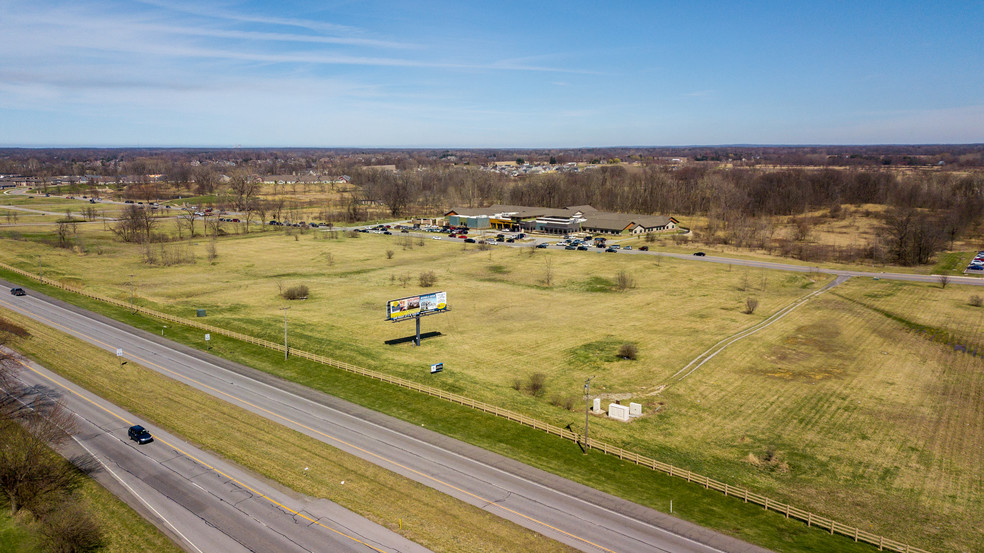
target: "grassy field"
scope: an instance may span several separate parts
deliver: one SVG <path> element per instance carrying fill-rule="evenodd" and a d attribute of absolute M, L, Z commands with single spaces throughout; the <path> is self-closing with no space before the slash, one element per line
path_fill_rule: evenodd
<path fill-rule="evenodd" d="M 208 264 L 204 238 L 166 247 L 181 248 L 197 261 L 166 267 L 143 264 L 142 247 L 113 242 L 106 232 L 91 231 L 84 237 L 93 255 L 42 247 L 30 236 L 0 242 L 0 260 L 34 272 L 41 252 L 47 276 L 122 299 L 129 299 L 132 273 L 136 303 L 192 319 L 197 308 L 207 309 L 209 323 L 277 341 L 284 339 L 279 285 L 305 284 L 312 289 L 309 300 L 289 302 L 288 327 L 291 346 L 419 381 L 522 412 L 561 426 L 578 421 L 583 379 L 593 375 L 592 391 L 609 401 L 615 398 L 643 403 L 645 416 L 627 425 L 600 418 L 591 421 L 593 436 L 681 466 L 751 488 L 848 523 L 934 550 L 977 551 L 983 534 L 971 521 L 980 517 L 981 468 L 952 457 L 983 437 L 979 427 L 939 422 L 975 416 L 974 403 L 963 402 L 941 414 L 955 390 L 974 390 L 979 360 L 926 339 L 926 328 L 957 336 L 969 346 L 976 343 L 982 310 L 968 304 L 976 289 L 856 279 L 812 301 L 769 329 L 731 347 L 687 379 L 659 393 L 669 376 L 715 342 L 755 323 L 827 282 L 827 276 L 763 271 L 669 259 L 584 252 L 535 252 L 499 247 L 486 250 L 427 239 L 402 245 L 400 236 L 363 235 L 327 241 L 322 234 L 263 233 L 219 238 L 217 260 Z M 441 333 L 418 348 L 386 342 L 411 335 L 413 323 L 383 323 L 385 300 L 421 292 L 416 276 L 427 270 L 437 274 L 436 290 L 448 290 L 451 312 L 422 320 L 422 331 Z M 320 389 L 335 390 L 323 368 L 245 355 L 237 345 L 226 346 L 213 342 L 226 355 Z M 928 411 L 920 431 L 947 445 L 928 447 L 905 433 L 917 408 Z M 546 375 L 546 392 L 535 398 L 517 390 L 534 371 Z M 376 407 L 412 421 L 421 415 L 380 401 Z M 615 352 L 625 342 L 638 346 L 638 360 L 620 359 Z M 614 281 L 621 270 L 635 281 L 636 287 L 617 292 Z M 449 428 L 470 441 L 482 442 L 479 429 Z M 753 315 L 741 312 L 750 295 L 761 302 Z M 437 361 L 445 362 L 445 372 L 431 377 L 427 367 Z M 519 447 L 506 453 L 522 459 L 527 454 Z M 954 379 L 948 392 L 938 381 Z"/>
<path fill-rule="evenodd" d="M 301 492 L 330 498 L 371 517 L 379 515 L 381 523 L 392 528 L 393 517 L 403 518 L 406 534 L 420 541 L 419 525 L 431 532 L 449 528 L 455 532 L 449 549 L 430 542 L 439 551 L 551 550 L 557 544 L 541 539 L 511 547 L 513 537 L 495 523 L 469 517 L 467 512 L 443 512 L 459 504 L 438 499 L 439 513 L 422 510 L 416 518 L 405 514 L 417 506 L 405 502 L 408 496 L 433 503 L 432 492 L 384 479 L 386 472 L 370 467 L 368 476 L 362 472 L 361 462 L 319 443 L 202 395 L 131 363 L 122 372 L 114 356 L 16 315 L 5 311 L 3 315 L 30 329 L 34 337 L 19 347 L 39 361 L 117 403 L 212 450 Z M 467 408 L 343 372 L 325 372 L 323 366 L 300 360 L 291 361 L 295 379 L 421 425 L 448 435 L 467 439 L 475 444 L 653 508 L 667 510 L 672 499 L 675 515 L 784 553 L 801 553 L 838 550 L 846 553 L 871 551 L 870 547 L 805 527 L 802 523 L 645 468 L 627 464 L 596 452 L 586 455 L 570 442 Z M 217 336 L 212 350 L 272 372 L 282 372 L 282 359 L 276 352 L 242 344 Z M 339 477 L 358 484 L 362 493 L 353 499 L 334 484 Z M 247 443 L 230 442 L 228 431 L 215 434 L 216 420 L 223 421 L 223 427 L 241 430 L 231 435 L 250 436 Z M 477 524 L 489 527 L 489 535 L 481 531 L 462 537 L 456 529 Z M 110 312 L 125 321 L 147 327 L 138 316 Z M 170 328 L 182 339 L 195 332 L 185 327 Z M 301 479 L 301 465 L 319 467 Z M 371 488 L 376 477 L 385 484 L 381 490 Z M 255 443 L 259 436 L 266 437 L 262 444 Z"/>
<path fill-rule="evenodd" d="M 822 296 L 767 330 L 733 346 L 688 379 L 663 394 L 676 409 L 666 414 L 661 441 L 679 451 L 692 450 L 692 456 L 716 460 L 720 472 L 726 459 L 735 478 L 797 504 L 809 503 L 822 512 L 837 512 L 849 523 L 937 551 L 981 551 L 984 540 L 984 483 L 982 477 L 984 430 L 984 361 L 928 339 L 925 333 L 913 332 L 900 322 L 838 295 L 872 295 L 872 287 L 899 291 L 896 306 L 908 313 L 919 311 L 928 319 L 945 318 L 937 303 L 969 293 L 954 286 L 945 291 L 925 285 L 876 284 L 855 281 Z M 980 320 L 980 309 L 963 317 L 963 321 Z"/>

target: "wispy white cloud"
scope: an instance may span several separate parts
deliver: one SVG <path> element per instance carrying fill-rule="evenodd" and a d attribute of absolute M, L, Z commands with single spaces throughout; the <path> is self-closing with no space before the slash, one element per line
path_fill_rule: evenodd
<path fill-rule="evenodd" d="M 234 22 L 255 23 L 290 27 L 303 28 L 315 31 L 360 33 L 362 30 L 354 27 L 310 19 L 284 18 L 250 14 L 193 4 L 163 0 L 136 0 L 141 4 L 152 6 L 171 12 L 199 16 L 219 20 Z"/>

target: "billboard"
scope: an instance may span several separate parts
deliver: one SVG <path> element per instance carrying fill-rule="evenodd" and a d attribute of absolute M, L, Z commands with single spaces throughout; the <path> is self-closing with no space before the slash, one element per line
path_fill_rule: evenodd
<path fill-rule="evenodd" d="M 447 303 L 446 292 L 436 292 L 430 294 L 414 296 L 393 300 L 387 302 L 387 320 L 396 321 L 421 315 L 438 312 L 447 311 Z"/>

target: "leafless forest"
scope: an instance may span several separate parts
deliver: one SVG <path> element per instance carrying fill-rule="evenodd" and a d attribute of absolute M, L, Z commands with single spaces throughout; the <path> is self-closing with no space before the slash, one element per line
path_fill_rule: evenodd
<path fill-rule="evenodd" d="M 701 221 L 692 228 L 701 241 L 757 249 L 808 260 L 867 260 L 904 265 L 924 264 L 956 241 L 976 241 L 984 221 L 984 145 L 963 146 L 642 148 L 563 150 L 415 150 L 399 151 L 309 150 L 0 150 L 0 174 L 34 177 L 40 187 L 65 186 L 75 191 L 111 189 L 127 198 L 155 200 L 190 194 L 262 221 L 302 207 L 316 209 L 320 219 L 334 222 L 367 220 L 372 218 L 438 215 L 452 206 L 485 206 L 497 203 L 559 207 L 588 204 L 603 210 L 647 214 L 667 214 Z M 807 237 L 820 218 L 842 218 L 845 206 L 876 206 L 867 214 L 878 221 L 880 240 L 847 246 L 812 243 Z M 797 229 L 793 236 L 777 236 L 780 223 Z M 508 165 L 513 173 L 495 170 Z"/>

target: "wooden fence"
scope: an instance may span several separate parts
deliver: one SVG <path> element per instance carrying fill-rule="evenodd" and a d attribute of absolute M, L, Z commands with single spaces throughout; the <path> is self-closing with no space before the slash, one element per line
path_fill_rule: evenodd
<path fill-rule="evenodd" d="M 873 545 L 879 549 L 904 553 L 931 553 L 922 549 L 856 528 L 750 491 L 745 488 L 731 485 L 639 454 L 604 442 L 589 438 L 583 445 L 630 462 L 715 490 L 748 503 L 753 503 L 791 518 L 801 520 L 809 526 Z M 289 354 L 370 378 L 396 385 L 503 418 L 576 442 L 581 443 L 583 437 L 565 428 L 558 427 L 518 413 L 413 381 L 389 375 L 301 350 L 290 348 Z M 1 268 L 61 289 L 166 321 L 191 327 L 281 352 L 285 351 L 284 344 L 277 343 L 139 306 L 133 306 L 128 302 L 98 295 L 56 281 L 40 279 L 37 275 L 0 262 Z"/>

